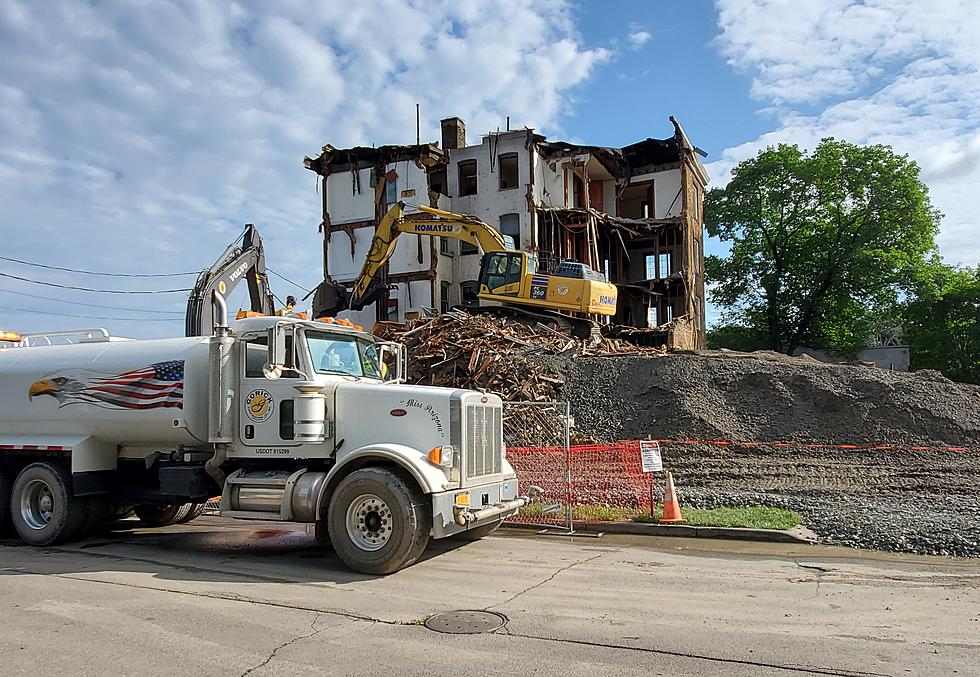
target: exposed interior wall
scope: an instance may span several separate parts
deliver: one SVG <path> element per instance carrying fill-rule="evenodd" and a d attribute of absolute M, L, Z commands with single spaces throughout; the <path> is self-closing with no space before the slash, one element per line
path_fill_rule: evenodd
<path fill-rule="evenodd" d="M 331 174 L 327 177 L 326 186 L 331 224 L 342 224 L 355 221 L 374 218 L 374 189 L 370 182 L 372 169 L 366 168 L 356 172 L 342 172 Z M 359 192 L 355 180 L 355 175 L 359 181 Z"/>

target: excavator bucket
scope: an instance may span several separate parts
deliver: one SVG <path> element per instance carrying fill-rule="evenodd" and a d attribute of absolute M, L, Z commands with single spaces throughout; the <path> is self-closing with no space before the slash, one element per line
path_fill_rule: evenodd
<path fill-rule="evenodd" d="M 351 296 L 349 290 L 344 286 L 333 281 L 325 280 L 314 291 L 312 310 L 314 318 L 327 317 L 333 317 L 350 307 Z"/>
<path fill-rule="evenodd" d="M 344 285 L 328 280 L 320 283 L 314 291 L 312 310 L 314 318 L 327 317 L 335 317 L 338 313 L 348 310 L 358 311 L 382 298 L 388 287 L 385 283 L 377 279 L 372 280 L 365 293 L 357 302 L 353 302 L 351 292 Z"/>

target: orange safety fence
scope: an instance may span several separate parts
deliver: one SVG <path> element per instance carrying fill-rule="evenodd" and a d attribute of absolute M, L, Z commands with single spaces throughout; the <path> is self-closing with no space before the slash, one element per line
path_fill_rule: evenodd
<path fill-rule="evenodd" d="M 576 445 L 566 448 L 562 446 L 508 447 L 507 457 L 517 474 L 522 493 L 532 484 L 544 488 L 544 494 L 535 497 L 534 503 L 509 521 L 523 523 L 568 524 L 570 510 L 574 522 L 598 522 L 628 520 L 639 514 L 649 514 L 652 503 L 659 502 L 664 487 L 664 476 L 662 472 L 643 473 L 639 440 L 600 444 Z M 919 444 L 845 444 L 793 442 L 744 442 L 713 440 L 661 440 L 643 440 L 658 443 L 665 452 L 665 469 L 670 470 L 670 447 L 676 445 L 709 445 L 736 448 L 760 448 L 836 449 L 858 452 L 893 452 L 980 453 L 980 448 L 957 446 L 927 446 Z M 548 510 L 547 519 L 541 519 L 542 508 L 546 506 Z"/>

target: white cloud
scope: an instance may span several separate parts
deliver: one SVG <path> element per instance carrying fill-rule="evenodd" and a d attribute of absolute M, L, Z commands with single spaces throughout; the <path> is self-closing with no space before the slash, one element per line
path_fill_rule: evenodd
<path fill-rule="evenodd" d="M 708 166 L 716 185 L 726 183 L 731 167 L 768 145 L 786 141 L 811 149 L 822 137 L 833 136 L 857 143 L 887 143 L 918 161 L 934 203 L 945 214 L 938 245 L 948 262 L 976 265 L 980 258 L 980 224 L 974 205 L 980 180 L 980 32 L 980 5 L 970 0 L 939 0 L 925 4 L 916 0 L 870 0 L 860 3 L 837 0 L 801 3 L 784 0 L 717 0 L 720 29 L 716 44 L 735 69 L 752 77 L 752 92 L 776 118 L 776 128 L 754 140 L 723 151 L 721 158 Z"/>
<path fill-rule="evenodd" d="M 630 32 L 627 36 L 627 40 L 632 50 L 637 52 L 644 45 L 652 39 L 652 34 L 645 30 L 641 25 L 634 22 L 630 24 Z"/>
<path fill-rule="evenodd" d="M 565 2 L 526 0 L 345 3 L 285 1 L 271 5 L 257 0 L 222 3 L 153 0 L 137 3 L 35 2 L 8 0 L 0 4 L 0 219 L 3 255 L 79 268 L 150 272 L 199 269 L 209 264 L 247 221 L 256 223 L 264 234 L 271 267 L 304 284 L 316 284 L 321 270 L 317 229 L 321 211 L 313 174 L 303 169 L 302 158 L 329 142 L 335 146 L 413 142 L 415 137 L 415 102 L 422 104 L 422 140 L 438 140 L 438 119 L 452 115 L 464 117 L 472 138 L 511 119 L 555 135 L 573 87 L 587 80 L 611 53 L 582 45 Z M 61 327 L 74 321 L 12 312 L 4 308 L 28 307 L 28 298 L 0 293 L 0 325 L 29 329 Z M 182 312 L 185 295 L 114 297 L 79 294 L 70 297 L 85 302 Z M 0 271 L 65 283 L 112 287 L 105 279 L 40 273 L 0 261 Z M 121 333 L 136 335 L 177 333 L 183 328 L 180 318 L 172 324 L 108 323 Z M 0 289 L 63 297 L 70 294 L 0 279 Z M 36 308 L 75 313 L 70 306 L 37 302 Z M 173 286 L 169 284 L 147 282 L 143 288 Z M 296 291 L 279 285 L 280 296 Z"/>

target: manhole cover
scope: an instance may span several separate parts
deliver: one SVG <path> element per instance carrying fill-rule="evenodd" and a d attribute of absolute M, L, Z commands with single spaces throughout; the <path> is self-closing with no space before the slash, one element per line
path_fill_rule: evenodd
<path fill-rule="evenodd" d="M 498 613 L 485 611 L 469 611 L 465 610 L 441 613 L 430 617 L 425 623 L 426 627 L 437 632 L 455 634 L 475 634 L 489 632 L 501 627 L 507 622 L 506 617 Z"/>

